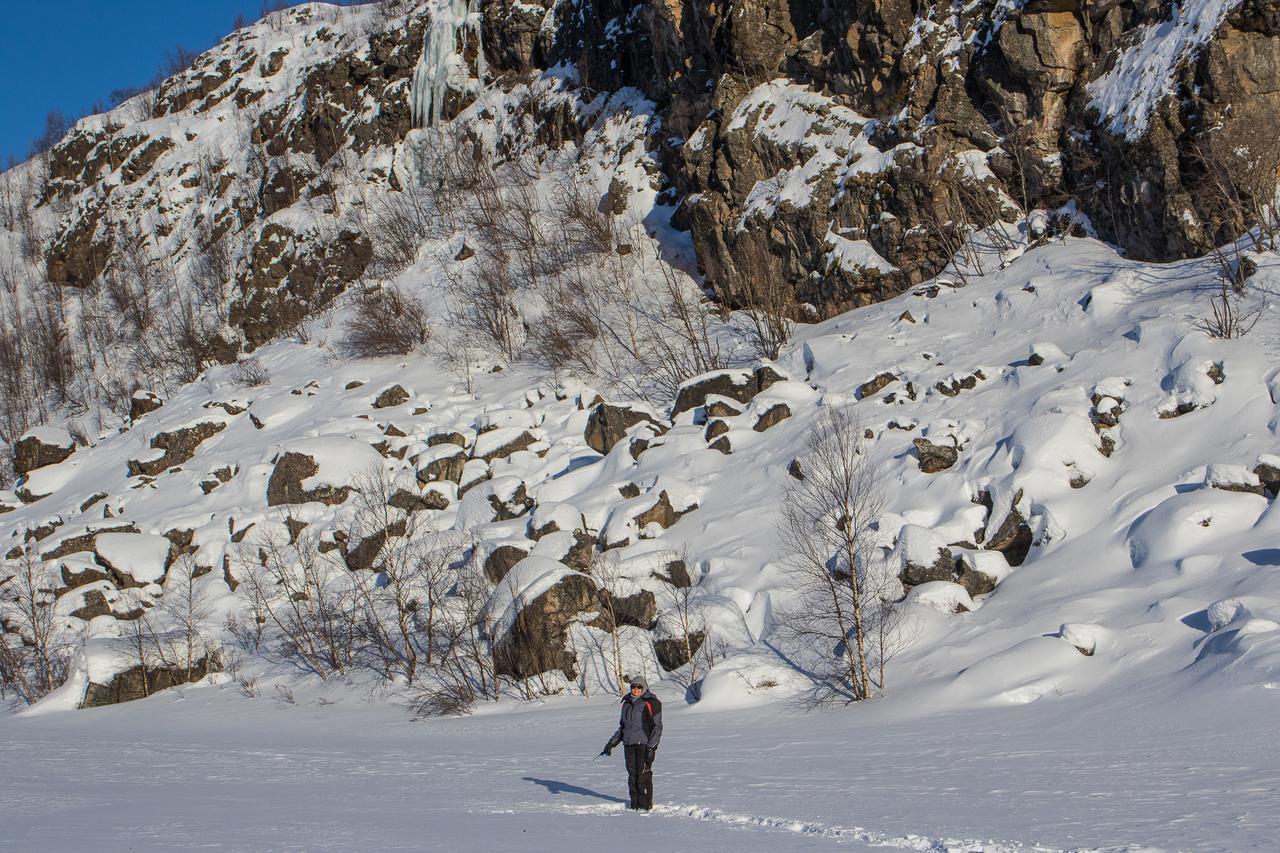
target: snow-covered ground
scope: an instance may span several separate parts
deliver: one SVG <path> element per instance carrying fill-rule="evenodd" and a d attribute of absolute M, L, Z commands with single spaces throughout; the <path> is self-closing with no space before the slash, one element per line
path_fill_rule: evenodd
<path fill-rule="evenodd" d="M 201 563 L 235 552 L 228 531 L 276 523 L 262 500 L 272 456 L 291 447 L 320 451 L 320 480 L 344 481 L 353 456 L 329 452 L 325 441 L 364 450 L 390 421 L 408 431 L 406 445 L 439 428 L 533 429 L 536 446 L 494 464 L 492 494 L 512 475 L 527 483 L 541 515 L 560 516 L 569 503 L 607 537 L 639 532 L 617 524 L 621 481 L 667 489 L 675 506 L 699 505 L 679 522 L 613 552 L 622 558 L 692 549 L 700 596 L 725 645 L 693 705 L 671 681 L 657 685 L 670 715 L 658 764 L 656 813 L 627 813 L 621 759 L 592 761 L 614 724 L 614 703 L 603 693 L 483 706 L 471 717 L 413 723 L 396 693 L 368 702 L 360 688 L 300 680 L 283 666 L 247 661 L 262 685 L 250 700 L 227 677 L 118 707 L 60 713 L 61 695 L 30 714 L 0 718 L 0 845 L 9 849 L 98 849 L 787 850 L 882 846 L 916 849 L 1275 849 L 1280 841 L 1280 751 L 1275 738 L 1280 601 L 1274 505 L 1264 496 L 1223 487 L 1257 488 L 1251 468 L 1276 448 L 1274 334 L 1267 323 L 1243 341 L 1213 341 L 1191 325 L 1213 271 L 1203 261 L 1160 267 L 1126 262 L 1091 240 L 1044 247 L 963 289 L 929 288 L 805 329 L 779 366 L 791 374 L 732 419 L 733 455 L 712 451 L 689 413 L 636 461 L 622 444 L 603 458 L 584 448 L 576 398 L 529 394 L 519 370 L 481 380 L 474 398 L 417 359 L 316 367 L 314 343 L 279 342 L 261 352 L 272 384 L 240 392 L 262 427 L 237 414 L 185 467 L 134 491 L 124 467 L 157 431 L 224 414 L 207 400 L 236 400 L 217 374 L 178 395 L 136 428 L 45 470 L 56 495 L 5 516 L 12 531 L 62 507 L 64 521 L 45 548 L 76 531 L 85 494 L 108 490 L 114 517 L 136 520 L 142 535 L 194 524 Z M 956 585 L 908 598 L 912 643 L 890 663 L 887 695 L 867 704 L 802 713 L 803 684 L 776 647 L 772 614 L 789 600 L 774 528 L 786 467 L 814 413 L 847 401 L 876 435 L 871 447 L 889 492 L 884 544 L 905 555 L 932 535 L 952 544 L 985 523 L 975 490 L 992 493 L 991 531 L 1016 501 L 1037 538 L 1023 565 L 990 569 L 1000 582 L 965 613 L 948 612 L 968 595 Z M 431 517 L 485 540 L 521 535 L 522 523 L 492 522 L 467 498 Z M 920 472 L 912 438 L 959 445 L 958 463 L 938 474 Z M 794 415 L 762 434 L 750 429 L 754 414 L 783 399 Z M 368 401 L 397 378 L 413 399 L 373 414 Z M 342 523 L 342 509 L 307 504 L 293 513 L 322 527 Z M 220 464 L 238 472 L 204 499 L 195 484 Z M 225 613 L 237 606 L 217 571 L 203 580 Z M 854 389 L 885 369 L 900 380 L 861 400 Z M 1265 295 L 1274 274 L 1265 259 L 1253 287 Z M 1000 560 L 996 551 L 964 552 L 975 566 Z M 659 675 L 641 631 L 638 663 Z M 1090 406 L 1119 425 L 1095 431 Z M 89 627 L 105 636 L 118 629 L 110 619 Z M 1101 433 L 1113 438 L 1110 457 L 1099 451 Z"/>
<path fill-rule="evenodd" d="M 621 756 L 592 761 L 617 720 L 609 698 L 567 699 L 459 719 L 409 722 L 403 709 L 336 688 L 297 690 L 292 706 L 269 694 L 250 701 L 231 688 L 188 688 L 130 705 L 67 714 L 0 718 L 0 849 L 19 851 L 335 850 L 564 851 L 636 850 L 699 851 L 866 849 L 951 850 L 1091 849 L 1274 850 L 1280 843 L 1280 747 L 1275 736 L 1277 691 L 1203 691 L 1146 684 L 1027 706 L 948 711 L 904 696 L 850 708 L 804 713 L 783 704 L 706 714 L 667 695 L 665 735 L 656 766 L 656 808 L 650 816 L 628 812 Z"/>

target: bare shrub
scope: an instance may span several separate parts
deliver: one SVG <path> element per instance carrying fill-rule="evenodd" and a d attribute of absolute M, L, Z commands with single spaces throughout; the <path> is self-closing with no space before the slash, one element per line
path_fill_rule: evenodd
<path fill-rule="evenodd" d="M 231 371 L 230 379 L 236 386 L 244 388 L 257 387 L 265 385 L 270 381 L 270 371 L 256 358 L 250 357 L 238 361 Z"/>
<path fill-rule="evenodd" d="M 467 345 L 483 350 L 497 353 L 509 361 L 514 360 L 518 341 L 517 330 L 523 330 L 521 319 L 515 304 L 517 281 L 510 257 L 499 246 L 487 249 L 483 258 L 472 273 L 451 273 L 452 290 L 448 304 L 450 324 Z"/>
<path fill-rule="evenodd" d="M 431 684 L 422 686 L 411 695 L 410 707 L 415 719 L 431 718 L 449 716 L 462 716 L 470 714 L 477 700 L 476 691 L 465 683 L 447 682 L 442 684 Z"/>
<path fill-rule="evenodd" d="M 343 347 L 349 355 L 356 357 L 375 357 L 405 355 L 426 344 L 430 338 L 430 328 L 425 307 L 417 298 L 394 286 L 387 286 L 358 296 L 344 330 Z"/>
<path fill-rule="evenodd" d="M 1244 294 L 1236 290 L 1234 274 L 1229 279 L 1225 273 L 1219 276 L 1219 290 L 1209 301 L 1209 314 L 1192 320 L 1192 325 L 1212 338 L 1223 339 L 1232 339 L 1244 337 L 1254 328 L 1261 318 L 1265 305 L 1259 304 L 1251 308 L 1246 305 Z M 1219 262 L 1228 265 L 1225 260 Z M 1243 291 L 1243 282 L 1239 286 Z"/>
<path fill-rule="evenodd" d="M 272 631 L 262 645 L 272 654 L 324 679 L 348 671 L 356 664 L 359 627 L 355 588 L 349 572 L 331 553 L 321 553 L 317 536 L 305 533 L 291 539 L 273 526 L 271 532 L 255 538 L 252 548 L 242 551 L 240 556 L 250 597 L 260 603 L 262 616 Z"/>
<path fill-rule="evenodd" d="M 419 674 L 420 666 L 431 667 L 437 664 L 443 647 L 440 632 L 447 595 L 456 583 L 458 570 L 471 543 L 454 532 L 440 532 L 431 527 L 423 513 L 393 506 L 400 491 L 387 471 L 379 469 L 358 479 L 355 513 L 347 539 L 366 551 L 362 559 L 370 564 L 370 570 L 356 572 L 356 587 L 365 660 L 385 678 L 398 677 L 411 684 Z"/>
<path fill-rule="evenodd" d="M 378 238 L 375 242 L 379 262 L 384 267 L 391 270 L 402 269 L 415 261 L 420 247 L 424 241 L 434 234 L 440 233 L 438 217 L 429 195 L 422 188 L 411 187 L 403 191 L 391 194 L 377 200 L 373 223 Z"/>

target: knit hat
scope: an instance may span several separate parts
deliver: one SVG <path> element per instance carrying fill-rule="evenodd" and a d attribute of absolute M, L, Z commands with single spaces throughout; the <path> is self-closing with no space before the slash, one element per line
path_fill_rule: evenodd
<path fill-rule="evenodd" d="M 643 677 L 637 676 L 630 679 L 629 684 L 632 686 L 638 686 L 642 689 L 647 689 L 648 687 L 647 683 Z"/>

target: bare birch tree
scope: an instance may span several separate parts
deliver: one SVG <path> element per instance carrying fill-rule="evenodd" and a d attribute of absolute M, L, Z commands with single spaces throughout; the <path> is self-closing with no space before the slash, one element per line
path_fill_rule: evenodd
<path fill-rule="evenodd" d="M 870 602 L 876 590 L 867 588 L 867 569 L 874 555 L 871 525 L 883 509 L 883 497 L 875 469 L 864 452 L 862 429 L 849 409 L 833 407 L 822 410 L 807 436 L 801 458 L 804 478 L 789 485 L 782 511 L 781 544 L 788 555 L 784 563 L 799 596 L 796 604 L 782 615 L 784 633 L 818 655 L 813 674 L 818 680 L 820 700 L 843 698 L 851 702 L 871 698 L 872 666 L 878 654 L 869 648 L 875 640 Z"/>

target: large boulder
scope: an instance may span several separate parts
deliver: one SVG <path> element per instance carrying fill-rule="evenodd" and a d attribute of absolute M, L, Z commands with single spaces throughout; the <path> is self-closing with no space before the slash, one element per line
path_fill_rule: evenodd
<path fill-rule="evenodd" d="M 899 578 L 905 586 L 913 586 L 936 581 L 952 581 L 956 574 L 956 561 L 945 539 L 930 529 L 919 525 L 906 524 L 899 531 L 893 555 L 899 566 Z"/>
<path fill-rule="evenodd" d="M 631 428 L 641 423 L 650 423 L 661 431 L 666 430 L 653 414 L 643 408 L 634 408 L 624 405 L 601 402 L 592 409 L 584 433 L 584 439 L 591 448 L 602 454 L 607 454 L 613 446 L 623 439 Z"/>
<path fill-rule="evenodd" d="M 655 655 L 661 667 L 666 671 L 672 671 L 678 669 L 688 663 L 692 656 L 697 654 L 705 640 L 705 633 L 701 631 L 691 632 L 687 640 L 682 637 L 670 637 L 657 639 L 654 643 Z"/>
<path fill-rule="evenodd" d="M 913 443 L 918 459 L 918 466 L 921 471 L 927 473 L 937 473 L 953 466 L 959 458 L 959 450 L 956 446 L 938 445 L 923 438 L 915 438 Z"/>
<path fill-rule="evenodd" d="M 194 457 L 197 449 L 204 441 L 227 428 L 227 422 L 220 420 L 203 422 L 187 427 L 167 432 L 159 433 L 152 438 L 150 445 L 156 452 L 146 458 L 128 461 L 127 467 L 130 476 L 146 475 L 155 476 L 170 468 L 184 463 Z"/>
<path fill-rule="evenodd" d="M 456 484 L 460 483 L 468 457 L 463 448 L 451 442 L 443 442 L 427 449 L 415 459 L 417 478 L 421 483 L 448 481 Z"/>
<path fill-rule="evenodd" d="M 29 431 L 15 442 L 13 451 L 14 457 L 13 463 L 16 473 L 21 476 L 33 470 L 64 461 L 75 452 L 75 443 L 70 434 L 64 429 L 51 427 L 40 427 Z"/>
<path fill-rule="evenodd" d="M 549 559 L 533 556 L 523 560 L 510 570 L 498 586 L 486 609 L 494 629 L 494 660 L 498 674 L 522 679 L 557 669 L 570 678 L 576 677 L 577 657 L 567 647 L 568 628 L 586 613 L 600 611 L 601 607 L 596 586 L 590 577 Z"/>
<path fill-rule="evenodd" d="M 1012 498 L 1008 512 L 994 532 L 990 532 L 992 518 L 988 520 L 985 548 L 1002 552 L 1010 566 L 1019 566 L 1024 562 L 1034 541 L 1034 534 L 1020 507 L 1023 501 L 1023 491 L 1019 488 Z M 987 507 L 990 513 L 994 505 L 989 493 L 985 491 L 979 494 L 978 502 Z"/>
<path fill-rule="evenodd" d="M 91 674 L 80 708 L 98 707 L 145 698 L 163 690 L 200 680 L 212 673 L 221 671 L 221 661 L 215 652 L 204 652 L 189 668 L 164 661 L 149 661 L 146 665 L 140 664 L 108 675 L 104 677 Z"/>
<path fill-rule="evenodd" d="M 728 369 L 709 372 L 686 381 L 679 387 L 672 409 L 672 416 L 704 405 L 710 397 L 722 397 L 742 403 L 747 403 L 761 391 L 787 378 L 770 365 L 763 365 L 754 369 Z"/>
<path fill-rule="evenodd" d="M 360 481 L 381 469 L 382 461 L 376 450 L 364 442 L 342 436 L 323 436 L 292 443 L 277 459 L 267 487 L 267 505 L 272 506 L 313 502 L 335 505 L 345 502 L 353 489 Z"/>

